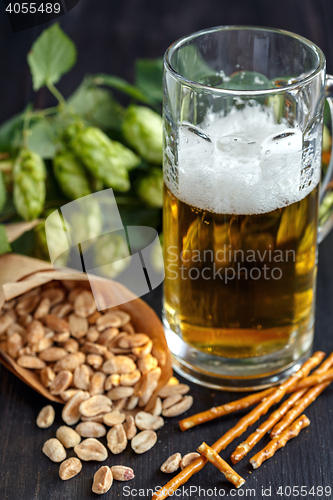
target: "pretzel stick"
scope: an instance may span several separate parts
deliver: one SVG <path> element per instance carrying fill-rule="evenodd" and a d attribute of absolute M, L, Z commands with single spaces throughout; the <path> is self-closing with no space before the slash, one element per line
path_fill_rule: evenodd
<path fill-rule="evenodd" d="M 270 394 L 276 389 L 270 388 L 263 391 L 259 392 L 220 406 L 210 408 L 210 409 L 190 416 L 180 421 L 179 422 L 179 426 L 182 431 L 185 431 L 193 427 L 234 412 L 240 410 L 248 408 L 248 407 L 258 403 L 264 398 Z M 296 386 L 292 387 L 287 390 L 287 394 L 293 392 L 313 386 L 323 381 L 317 375 L 312 375 L 305 378 Z M 333 379 L 333 370 L 330 370 L 326 376 L 329 380 Z"/>
<path fill-rule="evenodd" d="M 315 374 L 310 376 L 299 382 L 298 386 L 297 384 L 297 389 L 310 388 L 308 387 L 314 386 L 320 384 L 324 382 L 331 382 L 333 379 L 333 369 L 331 369 L 321 374 Z"/>
<path fill-rule="evenodd" d="M 310 425 L 310 421 L 307 416 L 303 414 L 303 415 L 290 425 L 281 435 L 270 441 L 268 445 L 253 457 L 249 460 L 251 464 L 255 470 L 266 460 L 274 455 L 277 450 L 285 446 L 289 440 L 295 437 L 299 434 L 302 429 Z"/>
<path fill-rule="evenodd" d="M 274 411 L 267 420 L 260 425 L 256 431 L 249 436 L 246 440 L 239 445 L 237 447 L 230 457 L 233 464 L 237 463 L 246 456 L 251 449 L 261 440 L 263 436 L 273 428 L 275 424 L 280 421 L 283 416 L 290 410 L 288 414 L 292 412 L 291 407 L 306 393 L 307 389 L 302 389 L 292 394 L 276 411 Z M 317 374 L 323 373 L 331 367 L 333 363 L 333 353 L 331 353 L 327 359 L 316 369 L 314 373 Z M 284 426 L 282 430 L 288 426 L 298 415 L 303 412 L 304 408 L 302 408 L 300 412 L 296 415 Z"/>
<path fill-rule="evenodd" d="M 274 391 L 274 388 L 270 388 L 263 391 L 256 393 L 250 395 L 245 397 L 220 406 L 210 408 L 209 410 L 199 413 L 195 414 L 180 421 L 179 422 L 179 426 L 182 431 L 185 431 L 195 426 L 199 425 L 203 423 L 234 412 L 240 410 L 248 408 L 248 407 L 259 403 L 262 399 L 270 394 Z"/>
<path fill-rule="evenodd" d="M 326 382 L 314 387 L 307 392 L 304 397 L 298 401 L 296 405 L 292 408 L 289 411 L 282 420 L 277 423 L 269 435 L 272 439 L 278 436 L 307 408 L 324 390 L 331 382 Z"/>
<path fill-rule="evenodd" d="M 272 405 L 278 403 L 283 397 L 288 389 L 296 385 L 300 378 L 304 377 L 316 366 L 320 363 L 326 354 L 320 351 L 317 352 L 303 364 L 300 370 L 295 373 L 269 395 L 256 407 L 245 416 L 232 428 L 217 441 L 212 445 L 212 449 L 218 453 L 224 449 L 235 439 L 240 436 L 263 415 L 266 414 Z M 152 500 L 163 500 L 174 493 L 177 488 L 187 482 L 192 475 L 200 471 L 207 463 L 207 459 L 203 457 L 199 457 L 168 482 L 162 489 L 152 495 Z"/>
<path fill-rule="evenodd" d="M 204 442 L 199 446 L 198 451 L 202 455 L 207 458 L 209 462 L 210 462 L 222 472 L 226 478 L 228 480 L 237 488 L 241 487 L 246 481 L 240 476 L 230 467 L 228 463 L 223 460 L 215 451 Z"/>

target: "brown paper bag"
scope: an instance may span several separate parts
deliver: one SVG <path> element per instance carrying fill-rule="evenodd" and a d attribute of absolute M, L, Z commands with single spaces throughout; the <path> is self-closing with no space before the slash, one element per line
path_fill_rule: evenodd
<path fill-rule="evenodd" d="M 5 300 L 10 300 L 30 290 L 53 280 L 60 280 L 64 279 L 84 282 L 84 286 L 90 289 L 90 284 L 86 274 L 74 272 L 55 272 L 50 263 L 15 254 L 0 255 L 0 311 Z M 112 292 L 115 296 L 129 301 L 119 306 L 120 309 L 130 314 L 134 328 L 138 332 L 144 332 L 151 338 L 154 344 L 154 354 L 157 358 L 162 372 L 158 386 L 146 409 L 152 405 L 160 388 L 164 386 L 172 375 L 170 354 L 167 345 L 162 324 L 154 311 L 143 301 L 119 283 L 112 281 Z M 0 349 L 0 362 L 25 383 L 50 400 L 64 404 L 61 398 L 50 394 L 48 390 L 41 384 L 39 377 L 34 371 L 20 367 L 7 353 Z M 95 276 L 89 278 L 94 280 L 94 294 L 98 293 L 98 305 L 103 304 L 103 298 L 110 294 L 110 281 Z"/>

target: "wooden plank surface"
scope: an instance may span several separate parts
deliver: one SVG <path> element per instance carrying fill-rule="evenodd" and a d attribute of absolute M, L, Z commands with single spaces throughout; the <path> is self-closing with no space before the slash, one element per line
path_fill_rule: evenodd
<path fill-rule="evenodd" d="M 1 366 L 0 371 L 0 500 L 88 500 L 97 498 L 91 491 L 93 473 L 103 464 L 95 462 L 83 463 L 82 473 L 65 483 L 58 478 L 58 466 L 45 457 L 41 451 L 44 441 L 55 436 L 55 431 L 61 424 L 61 405 L 55 404 L 56 420 L 52 427 L 44 430 L 37 428 L 35 422 L 38 412 L 46 404 L 44 399 L 17 379 Z M 299 487 L 299 492 L 303 491 L 303 498 L 312 499 L 333 497 L 325 487 L 333 488 L 333 436 L 332 429 L 333 407 L 333 387 L 329 387 L 306 412 L 312 424 L 257 470 L 252 470 L 246 458 L 235 467 L 236 471 L 245 478 L 244 496 L 234 490 L 217 469 L 209 464 L 198 474 L 192 478 L 178 498 L 189 498 L 197 499 L 246 497 L 279 499 L 284 498 L 296 498 L 296 488 L 292 494 L 293 487 Z M 117 456 L 110 455 L 106 464 L 111 465 L 122 464 L 133 468 L 136 476 L 134 480 L 126 483 L 114 482 L 110 492 L 103 498 L 151 498 L 147 489 L 163 485 L 172 477 L 159 471 L 159 467 L 168 456 L 178 451 L 183 454 L 194 450 L 204 441 L 211 444 L 240 418 L 236 415 L 231 415 L 183 433 L 179 430 L 176 419 L 167 419 L 165 426 L 158 431 L 158 442 L 154 448 L 142 456 L 134 454 L 129 445 L 125 452 Z M 320 246 L 319 259 L 315 348 L 329 352 L 333 350 L 333 232 Z M 190 413 L 202 410 L 214 405 L 226 403 L 236 398 L 234 394 L 214 391 L 190 384 L 194 403 Z M 161 310 L 161 289 L 145 297 L 159 314 Z M 239 438 L 220 455 L 229 462 L 230 453 L 243 438 Z M 258 444 L 249 458 L 262 448 L 262 444 L 268 441 L 268 437 Z M 74 456 L 73 451 L 69 451 L 67 456 Z M 325 488 L 320 496 L 320 487 Z M 263 496 L 262 487 L 267 495 Z M 279 490 L 285 495 L 278 495 Z M 246 435 L 254 430 L 250 429 Z"/>

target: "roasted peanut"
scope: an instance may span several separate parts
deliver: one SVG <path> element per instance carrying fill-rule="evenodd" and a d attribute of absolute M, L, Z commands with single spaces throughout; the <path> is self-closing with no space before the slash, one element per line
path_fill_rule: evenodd
<path fill-rule="evenodd" d="M 125 374 L 134 372 L 137 368 L 135 362 L 130 358 L 126 356 L 119 355 L 113 357 L 107 361 L 105 361 L 102 367 L 102 371 L 106 374 Z"/>
<path fill-rule="evenodd" d="M 127 439 L 130 440 L 137 434 L 137 429 L 135 423 L 134 417 L 132 415 L 128 415 L 127 414 L 125 423 L 123 425 L 126 435 Z"/>
<path fill-rule="evenodd" d="M 102 437 L 106 435 L 106 430 L 104 426 L 100 423 L 93 421 L 85 421 L 87 422 L 82 422 L 77 425 L 75 429 L 78 434 L 82 437 L 89 438 L 98 438 Z"/>
<path fill-rule="evenodd" d="M 118 411 L 122 411 L 125 407 L 127 404 L 129 398 L 123 398 L 116 401 L 113 401 L 113 411 L 117 410 Z"/>
<path fill-rule="evenodd" d="M 24 296 L 19 297 L 17 305 L 15 309 L 16 313 L 20 316 L 25 316 L 35 311 L 36 308 L 39 303 L 40 299 L 40 297 L 35 295 L 36 296 L 28 296 L 25 298 L 20 298 Z"/>
<path fill-rule="evenodd" d="M 10 311 L 4 314 L 5 315 L 0 316 L 0 334 L 1 334 L 5 333 L 10 326 L 11 325 L 15 323 L 16 316 L 14 312 L 12 311 Z"/>
<path fill-rule="evenodd" d="M 117 317 L 120 318 L 121 323 L 120 326 L 122 328 L 130 322 L 131 318 L 129 314 L 125 312 L 118 309 L 119 310 L 114 310 L 113 313 L 116 314 Z"/>
<path fill-rule="evenodd" d="M 84 440 L 78 445 L 74 447 L 74 451 L 78 457 L 82 460 L 87 461 L 105 461 L 108 457 L 108 453 L 106 448 L 101 442 L 94 438 L 88 438 Z"/>
<path fill-rule="evenodd" d="M 157 435 L 154 431 L 150 430 L 146 430 L 142 431 L 133 438 L 131 442 L 131 446 L 135 453 L 140 454 L 144 453 L 153 447 L 156 443 L 157 439 Z"/>
<path fill-rule="evenodd" d="M 6 331 L 7 335 L 8 338 L 15 333 L 19 333 L 24 340 L 26 337 L 26 330 L 24 327 L 17 323 L 12 323 L 7 329 Z M 0 335 L 1 337 L 1 332 Z"/>
<path fill-rule="evenodd" d="M 58 286 L 54 286 L 42 292 L 42 297 L 45 298 L 49 299 L 50 303 L 51 308 L 52 307 L 60 303 L 64 300 L 65 296 L 65 291 Z"/>
<path fill-rule="evenodd" d="M 177 416 L 189 410 L 193 403 L 193 397 L 191 396 L 184 396 L 181 401 L 174 405 L 162 411 L 162 415 L 166 417 L 172 417 Z"/>
<path fill-rule="evenodd" d="M 101 316 L 101 313 L 99 311 L 95 311 L 94 313 L 87 318 L 90 325 L 94 325 L 99 317 Z"/>
<path fill-rule="evenodd" d="M 46 365 L 44 361 L 34 356 L 30 355 L 21 355 L 17 360 L 18 365 L 24 368 L 35 369 L 41 369 L 45 368 Z"/>
<path fill-rule="evenodd" d="M 90 380 L 89 391 L 91 395 L 91 396 L 104 393 L 104 388 L 105 384 L 106 376 L 103 372 L 98 372 L 98 371 L 93 374 L 93 375 Z"/>
<path fill-rule="evenodd" d="M 56 372 L 63 370 L 65 370 L 74 371 L 76 367 L 77 367 L 84 363 L 86 358 L 85 354 L 81 352 L 77 352 L 72 354 L 67 354 L 67 351 L 66 353 L 67 355 L 63 358 L 56 362 L 53 369 Z"/>
<path fill-rule="evenodd" d="M 150 354 L 145 355 L 147 356 L 143 356 L 138 359 L 138 368 L 143 375 L 157 368 L 158 364 L 157 359 Z"/>
<path fill-rule="evenodd" d="M 53 346 L 53 339 L 45 336 L 45 337 L 32 346 L 31 348 L 34 353 L 39 353 L 44 351 L 47 349 L 48 349 Z"/>
<path fill-rule="evenodd" d="M 141 373 L 138 369 L 133 372 L 129 374 L 121 374 L 120 377 L 120 385 L 123 386 L 133 386 L 140 380 L 141 376 Z"/>
<path fill-rule="evenodd" d="M 126 406 L 126 410 L 132 410 L 136 408 L 138 404 L 139 401 L 139 397 L 135 395 L 132 395 L 129 399 Z"/>
<path fill-rule="evenodd" d="M 39 413 L 36 422 L 38 427 L 41 428 L 46 428 L 50 427 L 53 423 L 55 418 L 55 412 L 54 408 L 50 405 L 46 405 L 48 406 L 43 407 Z"/>
<path fill-rule="evenodd" d="M 92 491 L 96 494 L 100 494 L 99 495 L 107 493 L 110 489 L 112 485 L 113 481 L 113 476 L 111 470 L 108 466 L 103 466 L 95 473 L 92 487 Z"/>
<path fill-rule="evenodd" d="M 178 469 L 180 465 L 181 458 L 182 458 L 180 453 L 176 453 L 172 455 L 161 465 L 160 470 L 165 473 L 172 473 L 178 470 Z"/>
<path fill-rule="evenodd" d="M 110 429 L 107 434 L 107 445 L 110 450 L 113 454 L 118 454 L 120 453 L 126 448 L 127 444 L 127 439 L 126 434 L 124 428 L 122 424 L 117 424 Z"/>
<path fill-rule="evenodd" d="M 117 336 L 119 332 L 120 331 L 116 328 L 108 328 L 105 330 L 100 334 L 97 343 L 103 345 L 108 346 Z"/>
<path fill-rule="evenodd" d="M 168 397 L 163 400 L 162 406 L 163 410 L 168 408 L 174 405 L 183 399 L 181 394 L 176 394 L 172 396 L 170 396 Z"/>
<path fill-rule="evenodd" d="M 158 395 L 159 397 L 164 398 L 178 394 L 184 395 L 185 394 L 190 390 L 189 386 L 185 384 L 167 384 L 159 390 Z"/>
<path fill-rule="evenodd" d="M 161 398 L 157 397 L 156 398 L 155 403 L 153 407 L 150 412 L 153 414 L 151 415 L 160 416 L 162 412 L 162 402 Z"/>
<path fill-rule="evenodd" d="M 85 353 L 102 355 L 107 351 L 107 347 L 102 345 L 91 342 L 86 342 L 83 348 Z"/>
<path fill-rule="evenodd" d="M 60 318 L 63 318 L 69 314 L 73 309 L 72 305 L 71 304 L 66 302 L 66 303 L 59 304 L 53 307 L 51 311 L 51 314 L 55 314 L 56 315 Z"/>
<path fill-rule="evenodd" d="M 34 344 L 43 339 L 44 335 L 45 335 L 44 328 L 43 324 L 39 321 L 38 320 L 34 320 L 28 325 L 27 329 L 27 333 L 26 340 L 29 342 Z"/>
<path fill-rule="evenodd" d="M 43 452 L 51 461 L 56 462 L 61 462 L 66 459 L 66 453 L 65 449 L 62 444 L 58 439 L 52 438 L 51 438 L 44 443 L 42 450 Z"/>
<path fill-rule="evenodd" d="M 138 334 L 131 335 L 127 335 L 121 338 L 118 343 L 118 347 L 126 349 L 131 349 L 137 347 L 141 347 L 145 345 L 150 340 L 148 336 L 146 334 L 142 334 L 138 333 Z"/>
<path fill-rule="evenodd" d="M 53 314 L 48 314 L 45 318 L 45 322 L 48 327 L 52 330 L 59 333 L 70 331 L 70 327 L 67 321 L 64 320 Z"/>
<path fill-rule="evenodd" d="M 108 328 L 114 327 L 117 328 L 121 325 L 122 322 L 119 316 L 112 312 L 103 315 L 99 318 L 98 318 L 96 323 L 97 327 L 97 328 L 100 332 Z"/>
<path fill-rule="evenodd" d="M 74 310 L 76 315 L 81 317 L 86 318 L 92 315 L 96 310 L 96 305 L 95 300 L 91 292 L 85 290 L 78 294 L 74 301 Z"/>
<path fill-rule="evenodd" d="M 118 374 L 112 374 L 108 376 L 105 381 L 105 391 L 109 391 L 110 389 L 114 387 L 118 387 L 120 384 L 120 375 Z"/>
<path fill-rule="evenodd" d="M 81 415 L 88 417 L 92 417 L 97 415 L 101 413 L 109 412 L 111 408 L 112 404 L 109 398 L 103 395 L 95 395 L 82 402 L 79 409 Z"/>
<path fill-rule="evenodd" d="M 82 469 L 82 465 L 81 461 L 77 458 L 75 457 L 71 457 L 62 462 L 59 468 L 59 475 L 61 479 L 65 481 L 66 480 L 70 479 L 78 474 L 79 474 Z"/>
<path fill-rule="evenodd" d="M 43 318 L 49 313 L 51 305 L 50 299 L 46 297 L 44 298 L 42 298 L 34 314 L 34 318 L 38 320 Z"/>
<path fill-rule="evenodd" d="M 69 389 L 60 394 L 60 395 L 63 401 L 67 402 L 70 399 L 76 394 L 80 391 L 77 389 Z"/>
<path fill-rule="evenodd" d="M 60 371 L 56 376 L 49 388 L 50 393 L 54 395 L 59 395 L 65 391 L 69 388 L 71 384 L 73 379 L 73 375 L 70 371 L 64 370 L 65 371 Z"/>
<path fill-rule="evenodd" d="M 70 332 L 68 330 L 67 332 L 63 332 L 54 334 L 53 339 L 54 342 L 60 343 L 64 343 L 69 340 L 70 336 Z"/>
<path fill-rule="evenodd" d="M 86 360 L 87 364 L 91 366 L 96 370 L 99 370 L 101 367 L 104 361 L 102 356 L 97 354 L 88 354 Z"/>
<path fill-rule="evenodd" d="M 62 426 L 57 429 L 56 434 L 57 439 L 62 443 L 65 448 L 73 448 L 78 445 L 81 441 L 81 436 L 73 429 L 69 427 L 65 426 Z"/>
<path fill-rule="evenodd" d="M 23 347 L 23 340 L 20 334 L 19 333 L 15 333 L 8 337 L 7 344 L 7 351 L 9 355 L 15 359 L 18 355 L 19 350 Z"/>
<path fill-rule="evenodd" d="M 69 325 L 71 334 L 74 338 L 79 339 L 85 336 L 88 331 L 88 323 L 86 319 L 78 316 L 73 313 L 69 315 L 68 320 Z"/>
<path fill-rule="evenodd" d="M 40 379 L 44 387 L 50 387 L 50 386 L 55 378 L 56 375 L 55 374 L 51 368 L 47 366 L 48 367 L 43 368 L 40 373 Z"/>
<path fill-rule="evenodd" d="M 68 355 L 68 352 L 64 349 L 60 347 L 49 347 L 41 352 L 39 355 L 39 358 L 47 362 L 55 362 L 60 360 Z"/>
<path fill-rule="evenodd" d="M 144 357 L 145 356 L 151 353 L 153 345 L 153 343 L 150 339 L 144 346 L 140 347 L 136 347 L 132 349 L 132 353 L 138 358 Z"/>
<path fill-rule="evenodd" d="M 129 467 L 123 466 L 117 465 L 119 466 L 113 466 L 111 467 L 111 471 L 115 480 L 122 481 L 126 481 L 130 480 L 134 478 L 134 470 Z"/>
<path fill-rule="evenodd" d="M 201 456 L 199 453 L 195 452 L 192 452 L 185 455 L 184 456 L 181 460 L 180 462 L 180 466 L 181 470 L 182 470 L 192 463 L 195 460 Z"/>
<path fill-rule="evenodd" d="M 107 397 L 111 400 L 119 400 L 124 398 L 131 397 L 134 393 L 134 388 L 132 387 L 119 386 L 114 388 L 109 391 L 108 390 Z"/>
<path fill-rule="evenodd" d="M 136 413 L 135 419 L 135 423 L 137 427 L 141 430 L 156 430 L 160 428 L 164 425 L 164 421 L 162 417 L 158 416 L 155 416 L 149 413 L 143 411 Z"/>
<path fill-rule="evenodd" d="M 161 375 L 161 368 L 157 367 L 146 374 L 141 378 L 142 383 L 140 389 L 139 395 L 140 397 L 139 402 L 139 406 L 142 407 L 146 405 L 157 387 L 159 379 Z"/>
<path fill-rule="evenodd" d="M 114 410 L 114 411 L 104 414 L 103 418 L 103 422 L 108 426 L 111 427 L 118 424 L 122 424 L 124 422 L 126 417 L 125 414 L 117 410 Z"/>
<path fill-rule="evenodd" d="M 81 414 L 79 410 L 80 404 L 84 401 L 90 398 L 90 393 L 86 392 L 80 390 L 69 399 L 66 403 L 62 411 L 62 418 L 66 424 L 70 426 L 76 424 L 80 420 Z"/>
<path fill-rule="evenodd" d="M 33 319 L 32 315 L 28 314 L 26 315 L 20 316 L 20 317 L 17 322 L 23 327 L 25 328 L 30 324 Z"/>
<path fill-rule="evenodd" d="M 64 343 L 63 348 L 69 353 L 74 353 L 78 351 L 79 349 L 79 343 L 74 338 L 70 338 Z"/>
<path fill-rule="evenodd" d="M 85 391 L 89 391 L 90 381 L 90 374 L 88 366 L 84 364 L 81 365 L 75 368 L 74 373 L 73 380 L 73 384 L 77 389 L 81 389 Z"/>
<path fill-rule="evenodd" d="M 86 340 L 93 343 L 98 341 L 100 334 L 96 328 L 94 327 L 90 327 L 86 335 Z"/>

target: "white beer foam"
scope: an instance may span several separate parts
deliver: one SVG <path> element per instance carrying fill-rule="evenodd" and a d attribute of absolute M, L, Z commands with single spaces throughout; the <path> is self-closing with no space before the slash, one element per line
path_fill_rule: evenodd
<path fill-rule="evenodd" d="M 178 158 L 178 186 L 166 182 L 171 191 L 184 202 L 197 208 L 217 213 L 232 214 L 251 214 L 266 213 L 301 200 L 311 192 L 320 180 L 320 162 L 313 162 L 314 169 L 310 184 L 300 190 L 301 180 L 303 135 L 297 126 L 292 128 L 285 120 L 281 123 L 276 123 L 273 110 L 260 107 L 247 106 L 241 110 L 234 108 L 227 116 L 219 116 L 209 112 L 204 123 L 197 127 L 183 121 L 179 131 Z"/>

